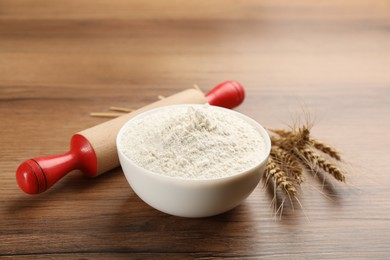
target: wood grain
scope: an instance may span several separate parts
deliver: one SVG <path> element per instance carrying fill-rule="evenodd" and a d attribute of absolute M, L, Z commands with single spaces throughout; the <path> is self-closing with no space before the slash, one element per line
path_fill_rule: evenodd
<path fill-rule="evenodd" d="M 200 258 L 226 257 L 240 259 L 250 258 L 335 259 L 383 259 L 389 256 L 390 224 L 389 130 L 390 126 L 390 5 L 388 1 L 349 0 L 339 1 L 221 1 L 164 1 L 84 0 L 56 1 L 0 0 L 0 110 L 1 116 L 0 149 L 0 255 L 34 259 L 49 258 Z M 219 216 L 201 219 L 178 218 L 161 213 L 144 204 L 129 187 L 120 168 L 93 179 L 84 178 L 80 172 L 75 172 L 42 195 L 30 196 L 22 193 L 15 183 L 15 170 L 22 161 L 31 157 L 61 153 L 68 149 L 70 137 L 75 133 L 107 120 L 89 117 L 89 111 L 107 111 L 111 105 L 138 108 L 157 100 L 157 95 L 167 96 L 197 84 L 205 91 L 228 78 L 238 80 L 247 88 L 247 99 L 237 110 L 250 116 L 266 127 L 282 127 L 297 120 L 302 111 L 309 112 L 316 122 L 312 131 L 315 136 L 339 148 L 347 162 L 348 176 L 346 185 L 331 181 L 326 189 L 319 180 L 310 177 L 300 192 L 302 209 L 286 209 L 282 220 L 275 219 L 271 207 L 271 196 L 259 185 L 251 196 L 237 208 Z"/>

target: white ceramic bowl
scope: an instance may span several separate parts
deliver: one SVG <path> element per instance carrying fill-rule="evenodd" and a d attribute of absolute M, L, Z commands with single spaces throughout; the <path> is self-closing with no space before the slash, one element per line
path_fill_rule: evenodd
<path fill-rule="evenodd" d="M 270 153 L 271 145 L 269 136 L 264 128 L 252 119 L 240 113 L 234 111 L 218 107 L 212 108 L 225 110 L 243 119 L 250 124 L 255 127 L 263 138 L 265 145 L 265 154 L 264 159 L 251 169 L 231 176 L 214 179 L 185 179 L 172 177 L 152 172 L 137 165 L 128 158 L 122 151 L 121 137 L 126 129 L 139 120 L 150 114 L 174 106 L 167 106 L 151 110 L 140 114 L 128 121 L 120 130 L 117 137 L 117 147 L 120 163 L 127 180 L 135 193 L 145 202 L 154 208 L 163 212 L 173 215 L 185 217 L 205 217 L 219 214 L 234 208 L 241 203 L 244 199 L 248 197 L 258 184 L 263 173 Z M 173 105 L 176 106 L 198 106 L 196 105 Z"/>

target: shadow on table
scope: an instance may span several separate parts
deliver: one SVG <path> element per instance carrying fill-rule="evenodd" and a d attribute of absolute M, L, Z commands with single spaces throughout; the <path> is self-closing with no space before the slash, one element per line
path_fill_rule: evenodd
<path fill-rule="evenodd" d="M 288 197 L 279 187 L 275 189 L 275 185 L 273 181 L 270 181 L 270 185 L 264 188 L 270 200 L 271 206 L 274 212 L 276 217 L 281 220 L 288 221 L 294 218 L 288 218 L 295 215 L 297 210 L 302 209 L 302 202 L 305 196 L 305 191 L 300 187 L 297 191 L 297 198 Z M 324 198 L 327 198 L 335 206 L 341 205 L 342 198 L 340 193 L 337 189 L 336 185 L 341 183 L 336 183 L 324 173 L 319 171 L 314 175 L 308 173 L 310 180 L 305 180 L 312 185 L 318 186 L 318 192 L 324 195 Z"/>
<path fill-rule="evenodd" d="M 112 179 L 116 178 L 121 171 L 119 167 L 94 178 L 85 177 L 80 171 L 76 170 L 70 173 L 49 189 L 41 194 L 29 195 L 20 190 L 16 194 L 16 198 L 12 198 L 7 204 L 7 209 L 9 214 L 15 213 L 16 214 L 20 214 L 31 209 L 35 209 L 41 207 L 53 206 L 54 203 L 59 203 L 65 200 L 71 200 L 75 198 L 84 198 L 87 200 L 91 200 L 92 194 L 96 194 L 101 187 L 108 183 L 113 181 Z M 17 186 L 16 182 L 14 186 Z"/>

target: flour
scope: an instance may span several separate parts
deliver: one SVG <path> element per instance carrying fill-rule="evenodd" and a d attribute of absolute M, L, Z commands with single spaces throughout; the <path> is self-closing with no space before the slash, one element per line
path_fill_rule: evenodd
<path fill-rule="evenodd" d="M 201 106 L 177 106 L 168 108 L 152 113 L 130 125 L 125 130 L 121 140 L 123 153 L 137 165 L 153 172 L 174 177 L 189 179 L 210 179 L 230 176 L 252 168 L 264 159 L 265 149 L 264 141 L 261 135 L 254 127 L 235 114 L 207 105 Z"/>

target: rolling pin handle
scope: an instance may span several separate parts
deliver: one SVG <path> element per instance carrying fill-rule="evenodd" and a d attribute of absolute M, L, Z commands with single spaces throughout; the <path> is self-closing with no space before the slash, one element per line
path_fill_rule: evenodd
<path fill-rule="evenodd" d="M 240 83 L 236 81 L 231 80 L 222 83 L 218 85 L 208 93 L 206 94 L 206 98 L 209 104 L 211 105 L 223 107 L 231 109 L 240 105 L 243 101 L 245 97 L 245 93 L 244 88 Z"/>
<path fill-rule="evenodd" d="M 81 135 L 76 134 L 72 138 L 70 151 L 62 155 L 41 157 L 28 160 L 22 163 L 18 168 L 16 172 L 16 177 L 18 185 L 23 191 L 29 194 L 38 194 L 48 189 L 67 174 L 73 170 L 79 169 L 87 176 L 97 176 L 97 161 L 95 153 L 92 147 L 86 139 Z"/>

